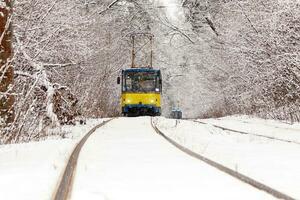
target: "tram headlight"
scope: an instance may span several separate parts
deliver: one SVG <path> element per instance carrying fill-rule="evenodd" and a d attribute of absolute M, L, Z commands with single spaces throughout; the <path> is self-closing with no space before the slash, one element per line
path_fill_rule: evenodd
<path fill-rule="evenodd" d="M 131 103 L 131 100 L 129 99 L 124 99 L 124 103 L 129 104 Z"/>

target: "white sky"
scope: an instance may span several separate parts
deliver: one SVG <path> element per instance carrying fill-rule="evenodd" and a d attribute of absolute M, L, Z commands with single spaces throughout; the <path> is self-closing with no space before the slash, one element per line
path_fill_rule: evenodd
<path fill-rule="evenodd" d="M 182 15 L 183 17 L 183 11 L 181 5 L 181 1 L 179 0 L 157 0 L 159 4 L 160 5 L 165 6 L 165 9 L 167 16 L 171 22 L 177 23 L 181 18 Z"/>

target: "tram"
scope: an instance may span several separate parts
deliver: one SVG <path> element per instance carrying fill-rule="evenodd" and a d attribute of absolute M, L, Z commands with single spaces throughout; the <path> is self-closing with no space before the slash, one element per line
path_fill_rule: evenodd
<path fill-rule="evenodd" d="M 133 47 L 132 54 L 132 64 L 131 68 L 122 70 L 121 75 L 117 80 L 117 83 L 121 85 L 121 104 L 122 114 L 125 116 L 142 116 L 146 115 L 153 116 L 157 116 L 161 115 L 161 106 L 162 84 L 162 80 L 161 71 L 158 69 L 153 69 L 152 64 L 152 43 L 153 35 L 149 34 L 142 34 L 147 36 L 150 40 L 151 44 L 151 57 L 150 66 L 146 67 L 136 67 L 134 62 L 135 54 L 134 39 L 136 35 L 132 36 Z"/>

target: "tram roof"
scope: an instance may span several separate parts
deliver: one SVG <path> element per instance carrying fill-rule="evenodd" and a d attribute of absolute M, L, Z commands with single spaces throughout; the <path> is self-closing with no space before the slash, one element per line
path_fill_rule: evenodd
<path fill-rule="evenodd" d="M 128 72 L 154 72 L 152 71 L 156 72 L 161 70 L 150 68 L 129 68 L 131 69 L 126 69 L 123 71 Z"/>

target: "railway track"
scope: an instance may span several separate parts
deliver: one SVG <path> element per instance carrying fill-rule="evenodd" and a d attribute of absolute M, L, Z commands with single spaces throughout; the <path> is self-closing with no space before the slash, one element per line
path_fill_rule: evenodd
<path fill-rule="evenodd" d="M 300 145 L 300 142 L 295 141 L 291 140 L 283 139 L 270 136 L 259 134 L 247 132 L 237 130 L 228 128 L 213 124 L 200 121 L 194 120 L 193 121 L 193 122 L 206 125 L 210 125 L 214 127 L 225 131 L 229 131 L 234 133 L 246 135 L 252 135 L 258 137 L 259 137 L 267 139 L 274 140 L 281 142 L 288 143 L 292 143 L 298 145 Z"/>
<path fill-rule="evenodd" d="M 248 184 L 260 190 L 264 191 L 273 196 L 280 199 L 290 200 L 294 200 L 295 198 L 281 192 L 266 185 L 247 176 L 233 170 L 221 164 L 201 155 L 183 146 L 172 139 L 170 138 L 164 133 L 154 124 L 153 119 L 152 117 L 151 119 L 151 124 L 156 133 L 160 135 L 164 138 L 170 143 L 177 148 L 190 156 L 202 161 L 215 168 L 233 177 L 238 179 L 243 182 Z"/>
<path fill-rule="evenodd" d="M 275 197 L 281 199 L 293 200 L 294 198 L 270 187 L 253 179 L 224 166 L 220 164 L 201 155 L 196 153 L 181 145 L 175 141 L 170 138 L 159 129 L 154 123 L 151 117 L 151 125 L 155 132 L 160 135 L 177 148 L 190 156 L 202 161 L 215 168 L 238 179 L 243 182 L 248 184 L 256 188 L 274 196 Z M 90 136 L 98 129 L 114 119 L 110 119 L 103 122 L 92 128 L 80 141 L 76 146 L 73 151 L 69 158 L 68 162 L 62 175 L 59 181 L 57 188 L 54 193 L 52 199 L 55 200 L 66 200 L 71 198 L 72 189 L 77 163 L 78 158 L 81 150 L 84 145 Z"/>
<path fill-rule="evenodd" d="M 264 124 L 266 123 L 262 124 L 262 125 L 267 126 L 271 128 L 282 129 L 282 128 L 291 130 L 295 130 L 300 131 L 300 129 L 298 129 L 287 127 L 280 127 L 276 125 L 270 124 Z M 251 121 L 247 121 L 240 119 L 232 119 L 235 121 L 246 124 L 255 124 L 255 125 L 258 123 Z M 291 124 L 292 126 L 292 123 L 284 122 L 282 122 L 282 124 L 290 126 Z M 216 120 L 220 121 L 221 120 L 220 118 L 216 118 Z M 196 120 L 195 118 L 194 120 Z"/>
<path fill-rule="evenodd" d="M 70 156 L 67 164 L 64 171 L 57 188 L 54 194 L 52 199 L 55 200 L 65 200 L 70 199 L 72 188 L 74 176 L 74 173 L 76 169 L 77 162 L 79 155 L 80 152 L 83 146 L 88 139 L 95 131 L 109 122 L 113 120 L 114 119 L 109 119 L 97 125 L 88 132 L 80 141 L 76 146 Z"/>

